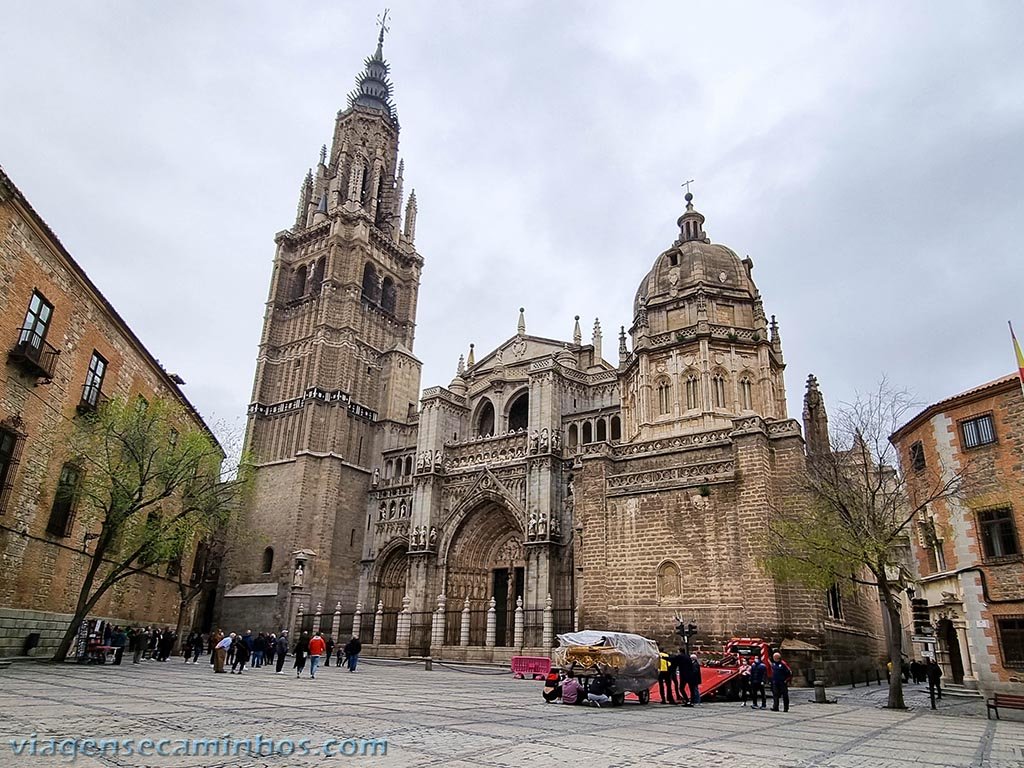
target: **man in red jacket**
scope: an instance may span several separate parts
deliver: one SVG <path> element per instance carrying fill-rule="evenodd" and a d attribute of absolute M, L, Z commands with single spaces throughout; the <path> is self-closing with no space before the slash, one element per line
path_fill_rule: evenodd
<path fill-rule="evenodd" d="M 309 645 L 310 678 L 315 680 L 315 675 L 326 648 L 326 644 L 319 632 L 316 632 L 310 640 Z"/>

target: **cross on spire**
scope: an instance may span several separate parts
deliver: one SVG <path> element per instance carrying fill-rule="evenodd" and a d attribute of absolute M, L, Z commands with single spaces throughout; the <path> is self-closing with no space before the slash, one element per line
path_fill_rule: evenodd
<path fill-rule="evenodd" d="M 685 187 L 687 195 L 688 194 L 690 194 L 690 184 L 694 183 L 694 180 L 691 179 L 684 182 L 681 186 Z"/>
<path fill-rule="evenodd" d="M 390 31 L 390 27 L 387 25 L 389 9 L 386 8 L 382 15 L 377 15 L 377 24 L 380 28 L 380 31 L 378 41 L 381 46 L 383 43 L 385 34 Z"/>

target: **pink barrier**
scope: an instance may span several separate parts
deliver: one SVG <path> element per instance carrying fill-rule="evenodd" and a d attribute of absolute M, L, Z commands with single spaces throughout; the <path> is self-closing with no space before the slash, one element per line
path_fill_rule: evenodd
<path fill-rule="evenodd" d="M 551 666 L 550 658 L 542 657 L 520 656 L 513 656 L 511 659 L 511 669 L 513 673 L 513 677 L 517 677 L 525 679 L 525 675 L 530 675 L 531 679 L 535 679 L 539 676 L 544 677 L 550 672 Z"/>

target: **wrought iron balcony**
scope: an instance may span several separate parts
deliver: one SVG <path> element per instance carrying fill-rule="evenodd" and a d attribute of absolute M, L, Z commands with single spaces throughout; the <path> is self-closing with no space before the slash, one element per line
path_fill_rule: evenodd
<path fill-rule="evenodd" d="M 77 411 L 82 414 L 94 412 L 105 403 L 109 400 L 100 390 L 100 384 L 84 384 L 80 403 L 77 407 Z"/>
<path fill-rule="evenodd" d="M 18 343 L 9 351 L 8 360 L 19 365 L 28 373 L 36 377 L 52 380 L 59 351 L 54 347 L 45 341 L 41 335 L 31 328 L 23 328 L 19 330 Z"/>

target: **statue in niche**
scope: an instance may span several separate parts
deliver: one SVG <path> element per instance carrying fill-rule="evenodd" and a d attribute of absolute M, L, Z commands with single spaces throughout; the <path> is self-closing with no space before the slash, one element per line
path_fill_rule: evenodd
<path fill-rule="evenodd" d="M 542 512 L 538 521 L 537 533 L 539 539 L 543 540 L 547 539 L 548 525 L 547 513 Z"/>
<path fill-rule="evenodd" d="M 551 438 L 551 446 L 553 451 L 558 451 L 560 448 L 560 430 L 557 429 L 552 431 Z"/>
<path fill-rule="evenodd" d="M 304 566 L 301 561 L 297 563 L 293 576 L 292 586 L 295 588 L 302 588 L 304 581 Z"/>
<path fill-rule="evenodd" d="M 531 433 L 530 438 L 530 447 L 531 453 L 537 453 L 538 451 L 540 438 L 538 432 L 535 428 Z"/>
<path fill-rule="evenodd" d="M 399 509 L 399 518 L 406 518 L 408 511 L 406 501 L 403 499 L 400 504 Z"/>
<path fill-rule="evenodd" d="M 381 503 L 379 509 L 379 520 L 382 521 L 387 518 L 387 507 L 385 503 Z"/>
<path fill-rule="evenodd" d="M 533 540 L 537 538 L 538 520 L 536 513 L 531 513 L 528 523 L 527 530 L 527 537 L 529 540 Z"/>
<path fill-rule="evenodd" d="M 437 530 L 435 526 L 431 526 L 429 536 L 428 544 L 430 548 L 435 548 L 437 541 Z"/>
<path fill-rule="evenodd" d="M 438 450 L 434 454 L 434 471 L 440 472 L 442 468 L 442 451 Z"/>
<path fill-rule="evenodd" d="M 373 472 L 372 483 L 372 487 L 378 487 L 380 480 L 380 471 L 379 467 L 375 467 Z"/>
<path fill-rule="evenodd" d="M 551 534 L 554 539 L 560 536 L 560 522 L 558 516 L 553 516 L 551 522 Z"/>
<path fill-rule="evenodd" d="M 546 452 L 548 448 L 548 429 L 544 428 L 541 432 L 540 439 L 540 449 L 542 452 Z"/>

